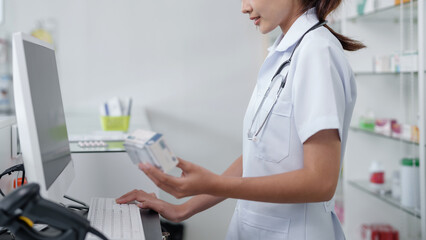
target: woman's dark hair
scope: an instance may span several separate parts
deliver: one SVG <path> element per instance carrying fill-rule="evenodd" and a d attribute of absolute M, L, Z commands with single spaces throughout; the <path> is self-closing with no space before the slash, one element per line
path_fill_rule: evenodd
<path fill-rule="evenodd" d="M 320 21 L 324 21 L 329 13 L 330 13 L 334 10 L 341 4 L 342 0 L 300 0 L 301 2 L 302 12 L 305 12 L 311 8 L 315 7 L 317 17 Z M 349 38 L 343 35 L 336 32 L 328 26 L 326 24 L 325 26 L 340 42 L 345 50 L 351 51 L 355 51 L 367 47 L 359 41 Z"/>

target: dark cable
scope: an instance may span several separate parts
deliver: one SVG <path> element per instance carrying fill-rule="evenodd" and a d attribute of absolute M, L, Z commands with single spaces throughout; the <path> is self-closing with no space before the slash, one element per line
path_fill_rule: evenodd
<path fill-rule="evenodd" d="M 22 184 L 23 186 L 25 174 L 24 165 L 22 164 L 17 164 L 19 165 L 15 165 L 7 169 L 3 172 L 0 175 L 0 180 L 3 176 L 7 175 L 11 175 L 10 174 L 16 171 L 23 171 Z M 1 189 L 0 188 L 0 193 L 3 197 L 5 196 Z M 19 182 L 15 183 L 18 184 L 18 183 Z"/>
<path fill-rule="evenodd" d="M 88 211 L 89 209 L 89 207 L 80 206 L 72 205 L 67 205 L 66 207 L 70 209 L 74 209 Z"/>
<path fill-rule="evenodd" d="M 8 232 L 9 230 L 6 228 L 4 228 L 0 230 L 0 235 L 4 235 L 3 234 Z"/>
<path fill-rule="evenodd" d="M 22 172 L 23 172 L 22 176 L 21 185 L 22 187 L 24 185 L 25 173 L 25 169 L 23 169 Z"/>
<path fill-rule="evenodd" d="M 65 198 L 69 200 L 77 203 L 84 206 L 85 207 L 90 207 L 85 203 L 83 202 L 78 200 L 66 195 L 64 195 L 64 199 Z"/>
<path fill-rule="evenodd" d="M 69 200 L 79 204 L 83 206 L 69 205 L 63 205 L 68 209 L 76 211 L 76 210 L 80 212 L 84 215 L 85 214 L 89 211 L 89 206 L 83 202 L 82 202 L 71 197 L 66 195 L 64 195 L 64 199 L 65 198 Z"/>
<path fill-rule="evenodd" d="M 24 171 L 24 166 L 23 164 L 19 164 L 14 166 L 13 166 L 7 169 L 2 173 L 0 174 L 0 178 L 7 174 L 9 175 L 13 172 L 18 171 Z"/>
<path fill-rule="evenodd" d="M 108 240 L 103 234 L 94 228 L 92 227 L 90 227 L 88 231 L 89 232 L 90 232 L 97 236 L 101 239 L 106 240 Z"/>
<path fill-rule="evenodd" d="M 89 213 L 89 209 L 88 207 L 73 205 L 70 205 L 66 206 L 66 208 L 72 211 L 74 211 L 83 216 L 87 215 L 88 211 Z"/>

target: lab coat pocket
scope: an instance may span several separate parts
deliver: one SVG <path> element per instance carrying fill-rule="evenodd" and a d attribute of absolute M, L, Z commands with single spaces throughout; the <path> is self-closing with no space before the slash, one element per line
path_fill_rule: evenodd
<path fill-rule="evenodd" d="M 278 217 L 264 215 L 245 210 L 240 212 L 240 221 L 241 219 L 240 229 L 241 239 L 260 240 L 287 240 L 289 231 L 290 223 L 290 219 Z"/>
<path fill-rule="evenodd" d="M 290 145 L 291 123 L 292 103 L 287 101 L 282 101 L 278 100 L 274 107 L 264 128 L 260 139 L 259 144 L 260 149 L 258 157 L 263 160 L 278 163 L 285 159 L 289 154 Z"/>

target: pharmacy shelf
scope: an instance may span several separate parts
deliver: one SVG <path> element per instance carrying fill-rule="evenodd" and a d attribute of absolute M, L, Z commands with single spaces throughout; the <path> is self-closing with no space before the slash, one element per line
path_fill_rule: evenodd
<path fill-rule="evenodd" d="M 402 142 L 409 144 L 412 144 L 419 145 L 418 142 L 413 141 L 409 140 L 405 140 L 403 139 L 390 136 L 389 136 L 382 134 L 369 130 L 364 129 L 357 127 L 351 126 L 350 129 L 351 130 L 355 132 L 359 132 L 375 136 L 383 138 L 390 139 L 397 141 Z"/>
<path fill-rule="evenodd" d="M 404 20 L 406 20 L 410 19 L 411 7 L 413 10 L 413 16 L 415 20 L 416 23 L 417 21 L 417 1 L 413 1 L 413 2 L 406 3 L 401 6 L 402 5 L 395 5 L 379 9 L 360 15 L 349 17 L 348 16 L 348 20 L 353 21 L 361 20 L 362 21 L 373 21 L 377 22 L 379 20 L 387 20 L 385 21 L 394 20 L 399 21 L 400 17 L 400 9 L 402 6 Z"/>
<path fill-rule="evenodd" d="M 412 73 L 415 75 L 418 75 L 418 72 L 372 72 L 365 71 L 363 72 L 355 72 L 354 75 L 357 76 L 398 76 L 402 74 L 403 75 L 410 75 Z"/>
<path fill-rule="evenodd" d="M 419 219 L 421 218 L 420 213 L 420 209 L 411 207 L 406 207 L 401 205 L 400 200 L 396 199 L 392 197 L 390 191 L 382 191 L 380 192 L 376 191 L 370 187 L 370 183 L 368 181 L 364 180 L 359 180 L 355 181 L 351 180 L 347 182 L 352 186 L 370 195 L 371 196 L 381 200 L 386 203 L 411 215 L 418 218 Z"/>

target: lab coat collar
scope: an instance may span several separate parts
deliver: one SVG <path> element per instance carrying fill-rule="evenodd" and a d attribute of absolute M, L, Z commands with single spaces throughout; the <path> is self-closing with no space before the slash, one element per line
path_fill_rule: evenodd
<path fill-rule="evenodd" d="M 285 35 L 281 34 L 276 40 L 275 43 L 267 50 L 271 53 L 275 51 L 283 52 L 287 50 L 297 42 L 301 38 L 303 34 L 307 31 L 319 21 L 317 17 L 315 12 L 315 8 L 311 8 L 299 17 L 292 25 L 288 31 Z"/>

